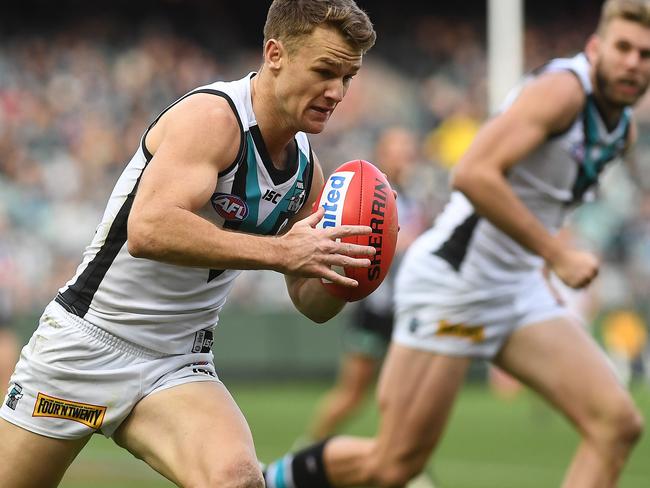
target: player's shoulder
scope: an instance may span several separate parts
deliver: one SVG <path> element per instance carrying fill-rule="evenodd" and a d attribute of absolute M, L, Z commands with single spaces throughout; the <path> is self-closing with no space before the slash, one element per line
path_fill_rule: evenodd
<path fill-rule="evenodd" d="M 194 93 L 184 98 L 169 111 L 169 118 L 173 118 L 176 123 L 196 124 L 195 129 L 202 130 L 222 132 L 224 130 L 239 130 L 239 125 L 237 115 L 226 98 L 209 93 L 200 93 Z"/>
<path fill-rule="evenodd" d="M 586 94 L 582 83 L 574 72 L 567 70 L 560 70 L 543 73 L 531 81 L 522 91 L 522 95 L 528 95 L 528 98 L 534 101 L 541 106 L 550 108 L 548 109 L 578 111 L 584 106 Z"/>
<path fill-rule="evenodd" d="M 173 106 L 164 116 L 160 122 L 163 126 L 164 137 L 176 144 L 182 142 L 200 152 L 203 158 L 214 160 L 219 167 L 225 167 L 231 164 L 239 152 L 241 143 L 241 126 L 237 116 L 226 99 L 207 93 L 196 93 L 186 97 Z"/>
<path fill-rule="evenodd" d="M 550 131 L 563 130 L 572 123 L 583 109 L 586 101 L 586 96 L 584 88 L 579 78 L 568 69 L 544 73 L 532 80 L 523 88 L 517 100 L 511 108 L 516 112 L 525 114 L 548 126 Z"/>

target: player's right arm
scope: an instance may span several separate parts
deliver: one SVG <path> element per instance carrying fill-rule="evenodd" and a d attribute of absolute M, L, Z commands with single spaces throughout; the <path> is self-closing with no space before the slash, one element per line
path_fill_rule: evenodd
<path fill-rule="evenodd" d="M 240 130 L 236 117 L 224 99 L 208 94 L 195 94 L 180 102 L 166 113 L 148 134 L 146 144 L 153 157 L 143 172 L 128 220 L 128 250 L 134 256 L 178 265 L 214 269 L 271 269 L 287 274 L 314 277 L 325 277 L 349 287 L 349 282 L 330 270 L 332 264 L 339 265 L 350 261 L 350 256 L 365 256 L 374 251 L 366 246 L 353 247 L 336 241 L 337 237 L 367 233 L 366 227 L 344 226 L 334 229 L 314 229 L 308 225 L 304 232 L 270 237 L 223 230 L 195 213 L 208 203 L 215 190 L 219 172 L 230 166 L 236 158 L 241 140 Z M 358 259 L 360 265 L 365 265 L 368 259 Z"/>
<path fill-rule="evenodd" d="M 453 187 L 466 195 L 480 214 L 524 247 L 544 258 L 550 267 L 569 287 L 584 287 L 596 276 L 598 269 L 598 261 L 592 254 L 567 247 L 561 240 L 551 234 L 517 196 L 510 186 L 505 175 L 508 170 L 541 145 L 551 136 L 567 129 L 581 110 L 584 103 L 584 92 L 578 79 L 570 72 L 557 72 L 546 74 L 527 85 L 509 108 L 486 123 L 481 129 L 470 147 L 455 169 L 452 182 Z"/>

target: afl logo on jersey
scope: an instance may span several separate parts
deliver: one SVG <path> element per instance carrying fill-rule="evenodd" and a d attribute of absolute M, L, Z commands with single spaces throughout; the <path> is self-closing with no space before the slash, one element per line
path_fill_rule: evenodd
<path fill-rule="evenodd" d="M 243 221 L 248 216 L 249 210 L 245 201 L 235 195 L 223 193 L 215 193 L 212 197 L 211 202 L 213 207 L 218 214 L 227 221 Z"/>

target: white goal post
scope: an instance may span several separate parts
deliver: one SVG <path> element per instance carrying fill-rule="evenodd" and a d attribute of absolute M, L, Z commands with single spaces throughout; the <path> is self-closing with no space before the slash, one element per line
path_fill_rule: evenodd
<path fill-rule="evenodd" d="M 490 114 L 494 113 L 504 99 L 508 91 L 515 85 L 522 75 L 523 69 L 524 0 L 487 0 L 487 36 L 488 66 L 487 70 L 488 82 L 488 108 Z"/>

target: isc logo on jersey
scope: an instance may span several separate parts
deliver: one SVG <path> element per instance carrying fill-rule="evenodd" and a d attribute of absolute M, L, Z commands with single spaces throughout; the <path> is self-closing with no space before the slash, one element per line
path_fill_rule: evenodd
<path fill-rule="evenodd" d="M 324 207 L 325 211 L 324 217 L 316 227 L 323 228 L 333 227 L 341 225 L 345 198 L 351 181 L 355 173 L 353 172 L 338 172 L 331 175 L 328 179 L 322 192 L 318 207 Z"/>
<path fill-rule="evenodd" d="M 243 221 L 248 216 L 249 210 L 245 201 L 235 195 L 223 193 L 215 193 L 212 197 L 211 202 L 213 207 L 218 214 L 227 221 Z"/>

